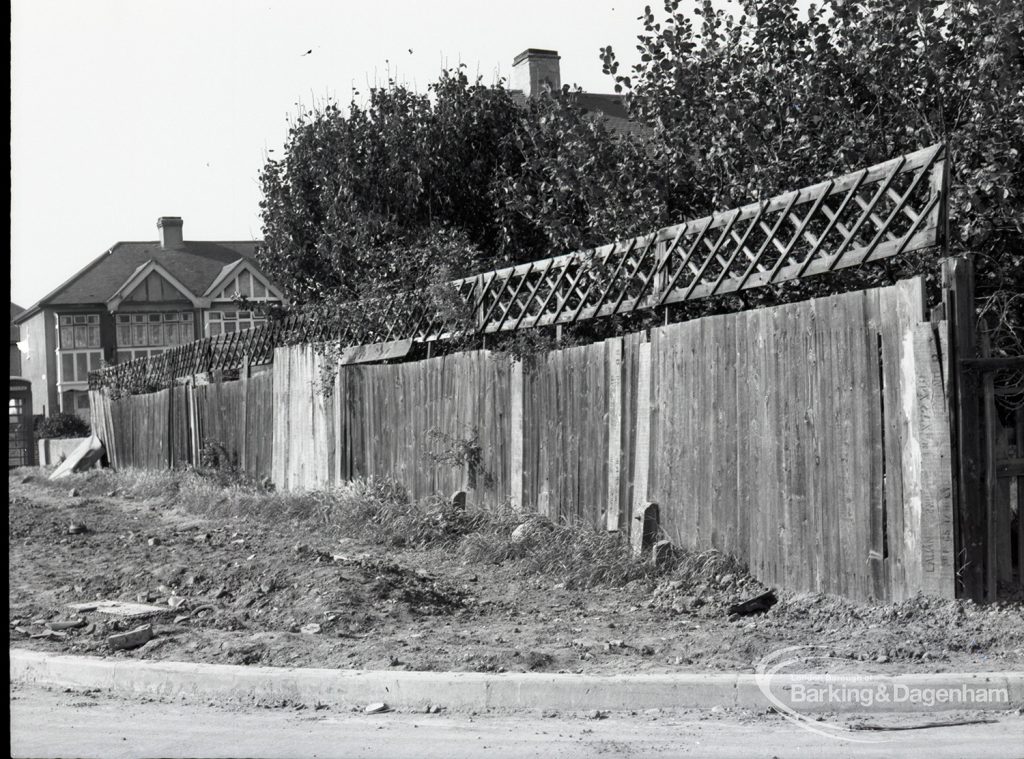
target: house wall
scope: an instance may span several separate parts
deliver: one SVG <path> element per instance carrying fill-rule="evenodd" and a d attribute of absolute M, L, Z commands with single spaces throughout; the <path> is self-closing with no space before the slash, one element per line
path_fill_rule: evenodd
<path fill-rule="evenodd" d="M 49 415 L 59 409 L 56 386 L 57 374 L 55 315 L 52 309 L 44 309 L 20 325 L 22 340 L 26 345 L 26 350 L 21 356 L 21 376 L 32 382 L 33 414 Z"/>
<path fill-rule="evenodd" d="M 10 347 L 10 351 L 9 368 L 10 366 L 9 376 L 21 376 L 21 355 L 16 342 L 11 342 Z"/>

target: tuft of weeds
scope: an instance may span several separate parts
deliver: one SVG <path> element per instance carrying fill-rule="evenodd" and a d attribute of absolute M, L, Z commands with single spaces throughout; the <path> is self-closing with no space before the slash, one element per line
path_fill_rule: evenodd
<path fill-rule="evenodd" d="M 719 577 L 730 574 L 736 577 L 747 575 L 747 568 L 743 563 L 728 554 L 724 554 L 716 550 L 709 550 L 701 552 L 681 551 L 675 559 L 675 563 L 667 572 L 673 580 L 681 581 L 684 587 L 695 587 L 715 583 Z"/>
<path fill-rule="evenodd" d="M 377 543 L 399 547 L 423 547 L 456 543 L 466 536 L 486 531 L 493 518 L 492 513 L 485 510 L 469 511 L 458 508 L 447 499 L 437 496 L 418 502 L 410 499 L 406 490 L 399 483 L 384 479 L 366 479 L 349 482 L 324 495 L 323 519 L 325 523 L 336 527 L 349 536 L 360 537 Z"/>
<path fill-rule="evenodd" d="M 629 545 L 619 534 L 598 531 L 588 527 L 568 524 L 551 525 L 549 529 L 529 532 L 523 540 L 514 541 L 507 523 L 501 529 L 469 535 L 461 544 L 461 554 L 466 560 L 485 563 L 501 563 L 513 559 L 527 572 L 558 577 L 569 589 L 582 589 L 599 585 L 622 586 L 634 581 L 649 579 L 662 572 L 643 558 L 632 555 Z"/>

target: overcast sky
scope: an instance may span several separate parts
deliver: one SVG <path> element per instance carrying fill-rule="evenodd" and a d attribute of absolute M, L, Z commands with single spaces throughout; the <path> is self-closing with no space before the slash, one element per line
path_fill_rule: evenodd
<path fill-rule="evenodd" d="M 12 7 L 12 197 L 11 220 L 12 300 L 27 308 L 118 240 L 154 240 L 159 215 L 182 216 L 186 240 L 248 240 L 261 238 L 258 175 L 270 149 L 280 155 L 289 116 L 301 105 L 330 98 L 347 104 L 353 86 L 365 92 L 368 83 L 385 83 L 389 74 L 422 90 L 438 76 L 442 64 L 464 63 L 487 82 L 510 74 L 512 58 L 528 46 L 559 50 L 563 81 L 596 92 L 612 92 L 612 83 L 601 72 L 598 48 L 611 43 L 624 59 L 631 61 L 644 0 L 516 0 L 500 3 L 460 0 L 381 0 L 377 2 L 178 0 L 174 3 L 129 0 L 14 0 Z"/>

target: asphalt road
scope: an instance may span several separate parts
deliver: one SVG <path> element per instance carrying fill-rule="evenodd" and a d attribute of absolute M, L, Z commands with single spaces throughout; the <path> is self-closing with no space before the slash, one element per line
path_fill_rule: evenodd
<path fill-rule="evenodd" d="M 371 715 L 334 710 L 240 709 L 170 703 L 128 701 L 95 693 L 53 691 L 24 686 L 11 686 L 11 756 L 19 757 L 330 757 L 436 758 L 496 756 L 507 757 L 655 757 L 694 756 L 723 757 L 928 757 L 1024 757 L 1024 716 L 1013 714 L 988 715 L 995 723 L 855 734 L 870 743 L 853 743 L 815 735 L 778 717 L 698 713 L 664 713 L 616 714 L 593 720 L 584 715 L 475 715 L 398 713 Z M 895 723 L 907 728 L 936 717 L 905 715 Z"/>

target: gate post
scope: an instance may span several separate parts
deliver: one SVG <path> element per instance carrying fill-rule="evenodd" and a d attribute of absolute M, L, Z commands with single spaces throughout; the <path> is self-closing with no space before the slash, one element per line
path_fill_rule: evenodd
<path fill-rule="evenodd" d="M 951 433 L 954 455 L 953 467 L 956 517 L 954 521 L 956 537 L 957 571 L 962 583 L 959 595 L 978 601 L 985 599 L 986 555 L 986 537 L 987 529 L 981 496 L 981 452 L 978 378 L 974 372 L 963 370 L 961 362 L 976 356 L 973 259 L 968 256 L 945 259 L 942 264 L 943 297 L 949 332 L 948 367 Z"/>

